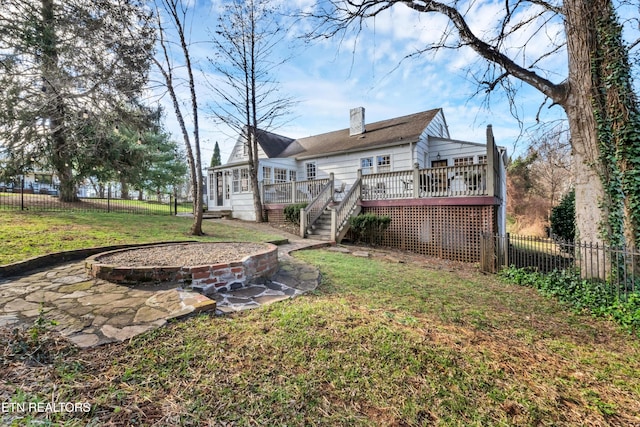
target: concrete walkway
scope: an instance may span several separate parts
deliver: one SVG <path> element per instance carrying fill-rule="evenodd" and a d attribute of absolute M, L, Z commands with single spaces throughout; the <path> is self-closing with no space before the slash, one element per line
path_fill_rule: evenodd
<path fill-rule="evenodd" d="M 73 262 L 57 265 L 0 281 L 0 326 L 16 326 L 29 327 L 42 312 L 48 321 L 53 319 L 57 324 L 53 327 L 81 348 L 112 342 L 122 341 L 165 324 L 169 320 L 200 312 L 214 311 L 218 314 L 225 314 L 252 308 L 294 297 L 316 288 L 320 277 L 317 269 L 293 258 L 289 255 L 292 251 L 329 245 L 325 242 L 303 239 L 288 234 L 291 242 L 278 246 L 280 269 L 271 281 L 242 288 L 225 294 L 219 293 L 210 298 L 192 291 L 180 289 L 174 285 L 129 287 L 91 278 L 84 271 L 84 261 Z M 265 225 L 234 222 L 235 225 L 264 229 Z"/>

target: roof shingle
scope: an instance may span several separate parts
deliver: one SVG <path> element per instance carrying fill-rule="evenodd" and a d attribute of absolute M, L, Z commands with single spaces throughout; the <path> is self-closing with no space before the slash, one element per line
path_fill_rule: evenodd
<path fill-rule="evenodd" d="M 351 136 L 348 128 L 304 138 L 298 139 L 289 144 L 277 157 L 312 157 L 318 155 L 329 154 L 348 151 L 356 151 L 393 144 L 416 142 L 424 130 L 438 113 L 441 109 L 433 109 L 427 111 L 367 124 L 365 133 Z"/>

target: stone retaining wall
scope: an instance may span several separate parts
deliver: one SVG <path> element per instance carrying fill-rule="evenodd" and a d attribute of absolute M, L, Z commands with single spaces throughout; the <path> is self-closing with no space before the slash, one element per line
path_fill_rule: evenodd
<path fill-rule="evenodd" d="M 261 252 L 249 255 L 239 261 L 209 265 L 193 266 L 180 266 L 160 267 L 156 266 L 142 267 L 123 267 L 99 263 L 97 259 L 101 254 L 90 257 L 85 261 L 85 268 L 90 276 L 120 284 L 132 285 L 149 284 L 155 284 L 171 282 L 179 283 L 205 293 L 210 293 L 216 291 L 225 291 L 239 288 L 257 279 L 264 278 L 269 278 L 278 271 L 278 254 L 277 247 L 272 244 L 265 244 L 268 248 Z"/>

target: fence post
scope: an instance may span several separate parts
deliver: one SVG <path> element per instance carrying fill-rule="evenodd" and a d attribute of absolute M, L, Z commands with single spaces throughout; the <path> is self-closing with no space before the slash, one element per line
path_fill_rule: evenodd
<path fill-rule="evenodd" d="M 299 221 L 300 225 L 300 236 L 303 238 L 307 237 L 306 236 L 307 219 L 306 216 L 305 208 L 301 208 L 300 211 Z"/>
<path fill-rule="evenodd" d="M 330 234 L 330 241 L 332 241 L 338 243 L 337 240 L 337 215 L 336 210 L 332 208 L 330 211 L 331 213 Z"/>
<path fill-rule="evenodd" d="M 172 204 L 173 200 L 172 195 L 173 194 L 169 193 L 169 204 L 168 202 L 169 210 L 169 214 L 171 215 L 173 214 L 172 209 Z"/>
<path fill-rule="evenodd" d="M 177 192 L 174 192 L 174 215 L 177 215 L 178 206 L 177 197 Z"/>
<path fill-rule="evenodd" d="M 296 204 L 298 202 L 296 188 L 296 181 L 291 181 L 290 184 L 290 189 L 291 199 L 290 199 L 292 204 Z M 312 200 L 313 199 L 313 195 L 311 195 Z"/>
<path fill-rule="evenodd" d="M 413 174 L 413 198 L 419 198 L 420 188 L 420 178 L 419 169 L 419 165 L 416 161 L 416 163 L 414 163 Z"/>
<path fill-rule="evenodd" d="M 486 163 L 487 171 L 487 196 L 500 196 L 495 194 L 495 181 L 496 177 L 494 172 L 496 167 L 495 163 L 494 152 L 496 151 L 495 146 L 495 142 L 493 133 L 491 125 L 488 125 L 486 131 L 486 145 L 487 165 Z"/>
<path fill-rule="evenodd" d="M 108 213 L 110 212 L 110 208 L 111 190 L 111 185 L 108 186 L 107 197 L 107 211 Z"/>
<path fill-rule="evenodd" d="M 22 177 L 21 180 L 21 210 L 23 210 L 25 209 L 24 204 L 24 177 Z"/>

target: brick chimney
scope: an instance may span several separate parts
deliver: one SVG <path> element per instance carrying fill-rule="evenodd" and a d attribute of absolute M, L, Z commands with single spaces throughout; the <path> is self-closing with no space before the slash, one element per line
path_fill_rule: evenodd
<path fill-rule="evenodd" d="M 364 107 L 359 107 L 350 109 L 350 136 L 362 134 L 365 132 L 365 111 Z"/>

